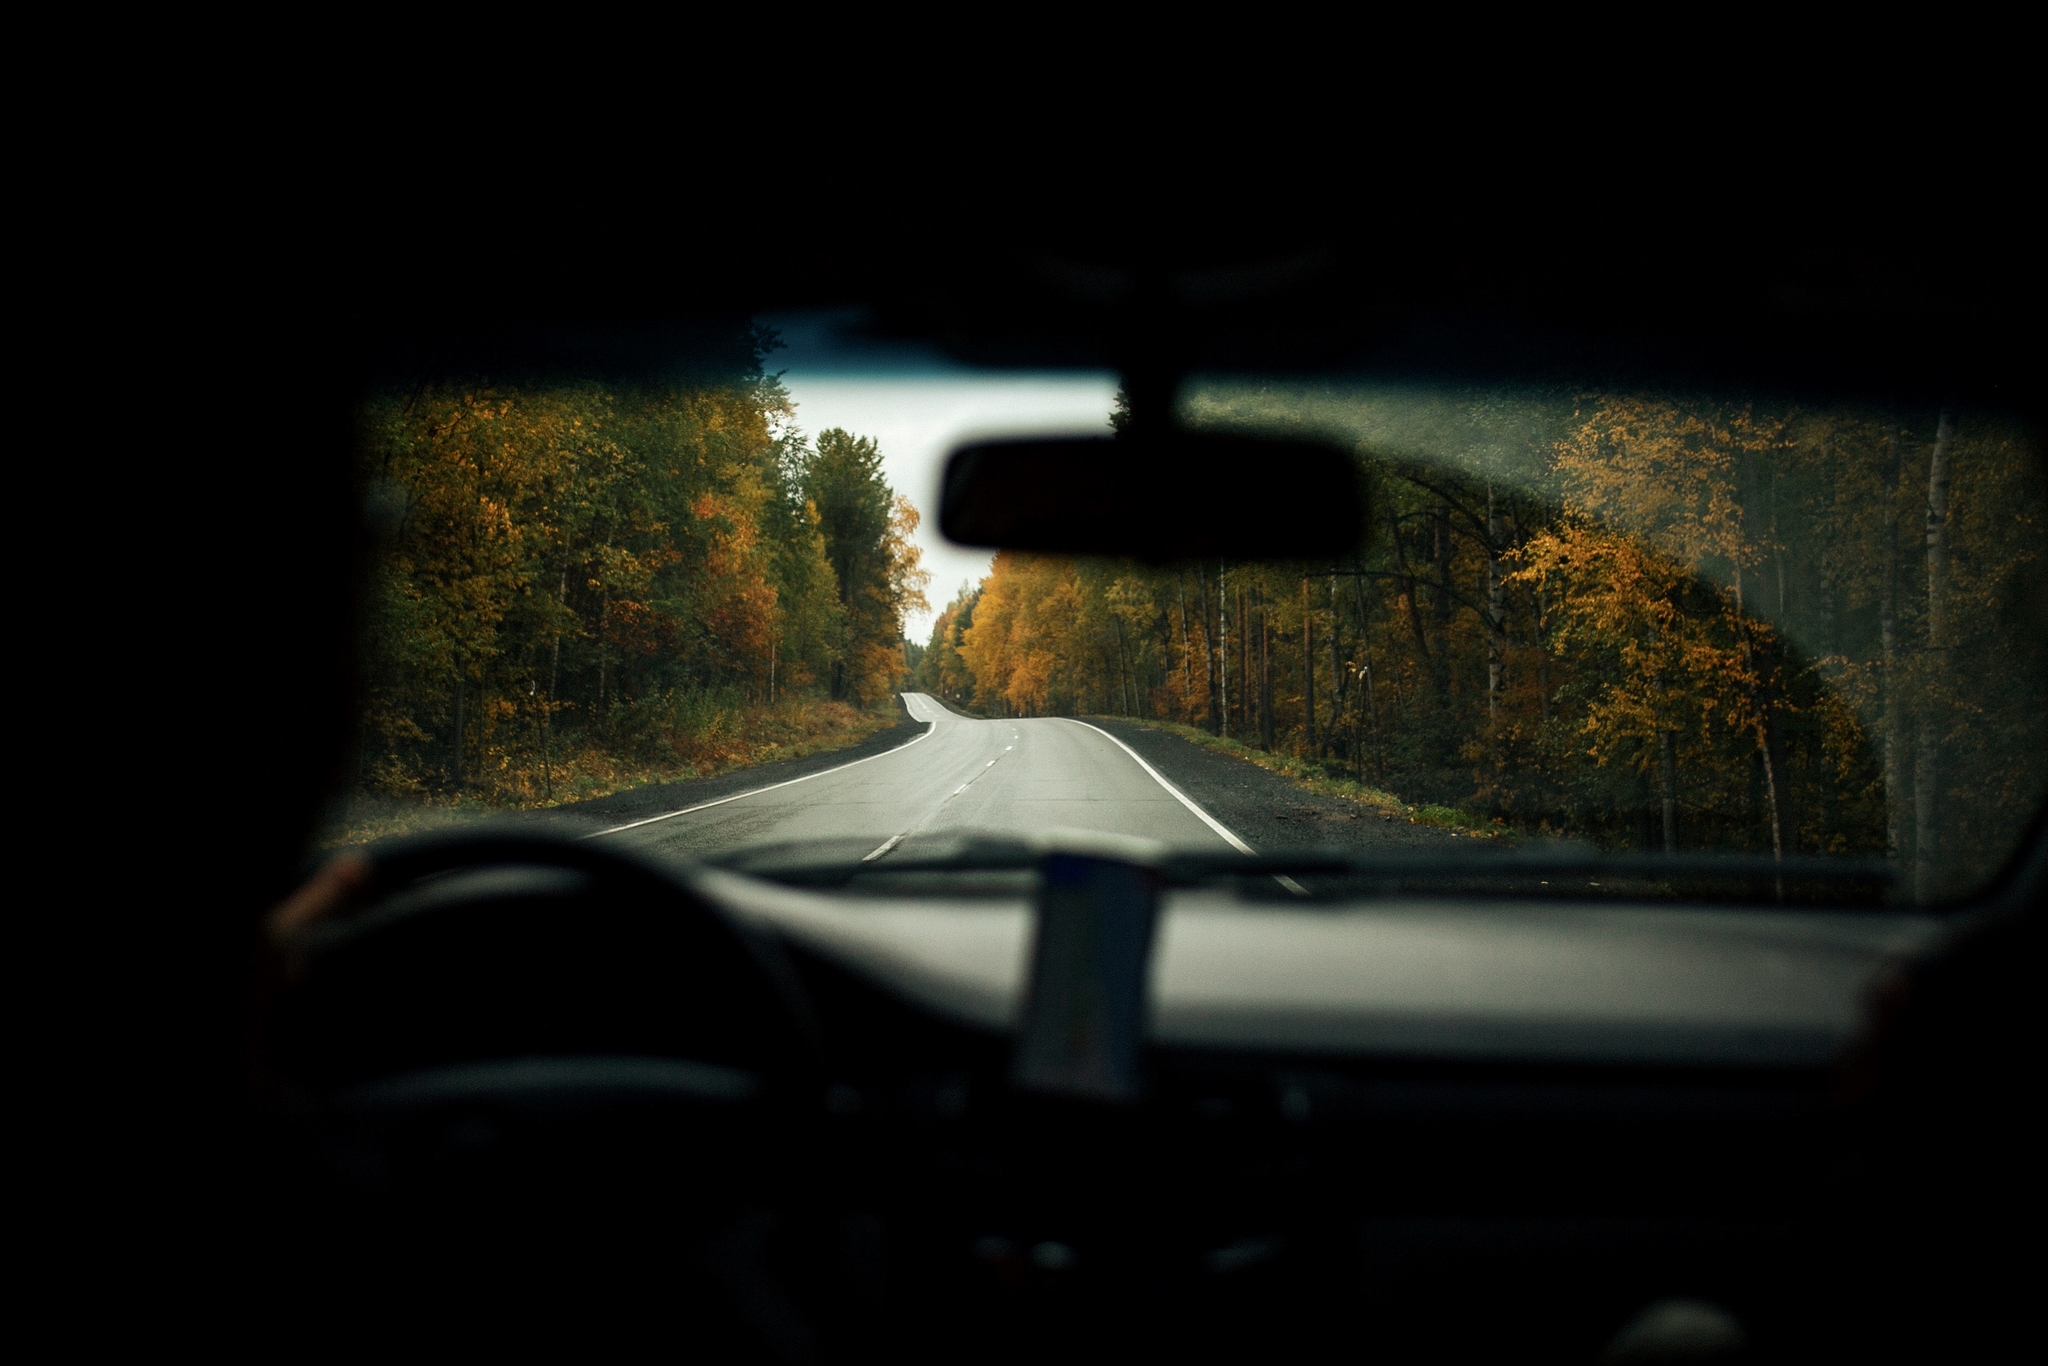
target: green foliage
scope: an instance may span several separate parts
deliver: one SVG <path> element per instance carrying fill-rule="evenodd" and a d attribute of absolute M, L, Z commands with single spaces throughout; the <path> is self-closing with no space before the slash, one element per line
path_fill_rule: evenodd
<path fill-rule="evenodd" d="M 977 585 L 964 585 L 935 621 L 929 642 L 923 649 L 914 674 L 915 682 L 920 689 L 964 709 L 973 710 L 982 705 L 977 696 L 975 677 L 959 651 L 965 632 L 972 627 L 974 611 L 981 592 Z"/>
<path fill-rule="evenodd" d="M 818 435 L 815 453 L 800 463 L 801 487 L 816 515 L 828 563 L 834 572 L 841 612 L 831 677 L 831 696 L 864 703 L 888 695 L 902 680 L 907 665 L 901 649 L 903 612 L 910 606 L 926 607 L 923 591 L 929 577 L 920 567 L 911 536 L 920 520 L 915 509 L 886 485 L 877 442 L 834 428 Z"/>

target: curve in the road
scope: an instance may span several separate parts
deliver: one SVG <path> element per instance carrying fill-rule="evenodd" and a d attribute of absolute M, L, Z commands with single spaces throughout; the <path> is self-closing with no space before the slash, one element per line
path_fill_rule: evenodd
<path fill-rule="evenodd" d="M 901 746 L 882 753 L 760 788 L 753 789 L 689 807 L 594 831 L 581 837 L 586 839 L 618 833 L 688 815 L 749 797 L 819 778 L 896 753 L 927 738 L 932 732 L 928 729 Z M 931 719 L 912 709 L 914 719 L 929 723 Z"/>
<path fill-rule="evenodd" d="M 869 858 L 880 858 L 921 837 L 975 830 L 1033 837 L 1061 828 L 1142 837 L 1177 848 L 1213 848 L 1217 841 L 1248 855 L 1253 849 L 1122 742 L 1096 727 L 1068 719 L 979 720 L 947 712 L 925 694 L 903 694 L 909 714 L 931 728 L 906 745 L 838 767 L 595 832 L 628 839 L 653 851 L 694 857 L 759 844 L 870 837 L 878 842 Z"/>

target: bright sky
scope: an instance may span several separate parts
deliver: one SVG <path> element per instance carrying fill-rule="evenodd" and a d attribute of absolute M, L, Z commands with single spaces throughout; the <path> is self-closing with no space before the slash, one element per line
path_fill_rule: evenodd
<path fill-rule="evenodd" d="M 766 369 L 778 370 L 797 407 L 796 424 L 808 437 L 836 426 L 877 440 L 890 486 L 909 497 L 924 518 L 917 536 L 924 567 L 931 572 L 931 612 L 913 614 L 906 622 L 906 635 L 922 644 L 938 611 L 966 584 L 987 573 L 991 552 L 959 548 L 941 538 L 936 527 L 939 483 L 947 454 L 968 439 L 986 435 L 1104 432 L 1117 387 L 1109 373 L 979 371 L 914 348 L 868 344 L 841 335 L 837 319 L 812 317 L 764 318 L 788 343 L 769 357 Z"/>

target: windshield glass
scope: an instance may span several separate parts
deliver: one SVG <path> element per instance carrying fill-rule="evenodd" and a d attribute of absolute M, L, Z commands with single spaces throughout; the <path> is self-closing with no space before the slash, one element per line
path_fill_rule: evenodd
<path fill-rule="evenodd" d="M 1311 851 L 1389 866 L 1465 859 L 1466 850 L 1745 857 L 1806 877 L 1828 860 L 1894 900 L 1934 902 L 1980 887 L 2007 859 L 2043 799 L 2048 677 L 2043 484 L 2035 435 L 1999 415 L 1566 386 L 1530 390 L 1348 380 L 1195 379 L 1180 391 L 1186 425 L 1320 437 L 1354 452 L 1371 497 L 1362 548 L 1340 561 L 1151 564 L 966 551 L 935 533 L 938 472 L 948 450 L 975 436 L 1109 431 L 1121 401 L 1107 373 L 988 373 L 854 341 L 829 317 L 764 321 L 720 367 L 629 379 L 413 374 L 366 397 L 359 442 L 373 544 L 358 751 L 328 838 L 342 844 L 486 812 L 550 810 L 662 854 L 705 859 L 767 848 L 871 866 L 939 861 L 1072 829 L 1145 840 L 1170 853 L 1237 858 Z"/>

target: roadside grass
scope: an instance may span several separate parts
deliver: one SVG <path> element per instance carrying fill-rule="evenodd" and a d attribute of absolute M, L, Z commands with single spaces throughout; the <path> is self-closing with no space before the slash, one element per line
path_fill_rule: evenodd
<path fill-rule="evenodd" d="M 1505 825 L 1439 804 L 1411 805 L 1385 790 L 1331 774 L 1327 766 L 1312 760 L 1264 751 L 1227 737 L 1215 736 L 1198 727 L 1162 720 L 1107 717 L 1146 729 L 1170 734 L 1204 748 L 1236 757 L 1282 776 L 1307 791 L 1356 803 L 1382 816 L 1404 819 L 1413 824 L 1444 828 L 1458 834 L 1491 839 L 1511 838 L 1514 832 Z"/>
<path fill-rule="evenodd" d="M 488 752 L 486 772 L 474 788 L 453 793 L 392 786 L 356 792 L 337 801 L 315 842 L 320 849 L 333 849 L 475 821 L 506 812 L 552 809 L 643 787 L 714 776 L 759 764 L 847 748 L 900 720 L 893 702 L 885 708 L 860 710 L 842 703 L 824 702 L 751 709 L 716 742 L 689 747 L 691 757 L 639 758 L 591 744 L 568 745 L 551 760 L 545 778 L 533 757 Z"/>

